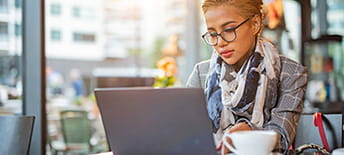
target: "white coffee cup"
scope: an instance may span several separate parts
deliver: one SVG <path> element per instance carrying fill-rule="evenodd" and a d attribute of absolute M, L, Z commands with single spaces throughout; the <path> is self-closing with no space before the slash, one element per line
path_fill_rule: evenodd
<path fill-rule="evenodd" d="M 237 155 L 269 155 L 275 146 L 275 145 L 277 141 L 277 134 L 275 131 L 269 130 L 253 130 L 249 131 L 241 131 L 232 133 L 228 133 L 224 134 L 223 139 L 224 145 Z M 226 140 L 227 136 L 231 139 L 233 144 L 235 148 L 229 144 Z"/>
<path fill-rule="evenodd" d="M 332 155 L 344 155 L 344 148 L 338 148 L 334 150 L 333 149 Z"/>

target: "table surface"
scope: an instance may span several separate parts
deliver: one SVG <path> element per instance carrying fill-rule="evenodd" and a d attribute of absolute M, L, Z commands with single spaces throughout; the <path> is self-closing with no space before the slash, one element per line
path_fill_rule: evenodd
<path fill-rule="evenodd" d="M 113 155 L 113 153 L 111 152 L 102 152 L 104 153 L 92 154 L 95 155 Z M 304 153 L 300 154 L 302 155 L 312 155 L 315 153 L 311 152 L 306 152 Z M 283 155 L 280 153 L 273 153 L 270 155 Z M 236 155 L 232 153 L 228 154 L 226 155 Z M 342 148 L 343 149 L 344 151 L 344 148 Z"/>
<path fill-rule="evenodd" d="M 113 155 L 113 153 L 111 152 L 102 152 L 104 153 L 93 154 L 96 155 Z M 273 153 L 270 155 L 283 155 L 280 153 Z M 230 154 L 226 154 L 229 155 L 236 155 L 233 153 L 228 153 Z"/>

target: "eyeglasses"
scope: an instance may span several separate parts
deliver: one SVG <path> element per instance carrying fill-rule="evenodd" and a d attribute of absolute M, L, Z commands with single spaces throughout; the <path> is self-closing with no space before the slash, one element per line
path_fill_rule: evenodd
<path fill-rule="evenodd" d="M 235 40 L 237 36 L 236 35 L 236 29 L 238 28 L 245 23 L 250 19 L 253 17 L 249 17 L 251 18 L 248 18 L 238 25 L 236 27 L 225 29 L 221 32 L 220 33 L 210 32 L 212 33 L 207 32 L 204 34 L 202 36 L 203 39 L 208 45 L 213 46 L 217 45 L 218 41 L 218 36 L 220 36 L 223 40 L 227 42 L 231 42 Z"/>

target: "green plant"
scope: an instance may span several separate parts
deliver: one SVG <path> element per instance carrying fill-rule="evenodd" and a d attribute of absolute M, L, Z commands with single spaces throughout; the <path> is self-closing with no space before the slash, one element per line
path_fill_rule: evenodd
<path fill-rule="evenodd" d="M 155 83 L 152 85 L 155 87 L 169 87 L 174 85 L 176 81 L 176 79 L 177 67 L 175 58 L 171 57 L 162 57 L 157 63 L 157 67 L 164 72 L 164 74 L 159 76 L 156 76 L 155 79 Z"/>

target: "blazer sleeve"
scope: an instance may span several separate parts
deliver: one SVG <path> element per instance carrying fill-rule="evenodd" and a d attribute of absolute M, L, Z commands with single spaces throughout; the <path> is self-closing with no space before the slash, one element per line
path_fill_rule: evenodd
<path fill-rule="evenodd" d="M 195 66 L 187 81 L 186 86 L 187 87 L 194 87 L 205 88 L 205 81 L 209 68 L 209 60 L 205 61 L 204 61 L 197 64 Z"/>
<path fill-rule="evenodd" d="M 282 145 L 283 150 L 287 150 L 293 141 L 296 134 L 297 125 L 301 114 L 302 114 L 304 96 L 306 91 L 307 83 L 307 78 L 308 74 L 306 68 L 299 64 L 286 58 L 281 58 L 282 64 L 278 94 L 277 104 L 276 107 L 271 110 L 271 120 L 267 124 L 266 128 L 272 129 L 280 133 L 281 137 L 280 145 Z"/>

